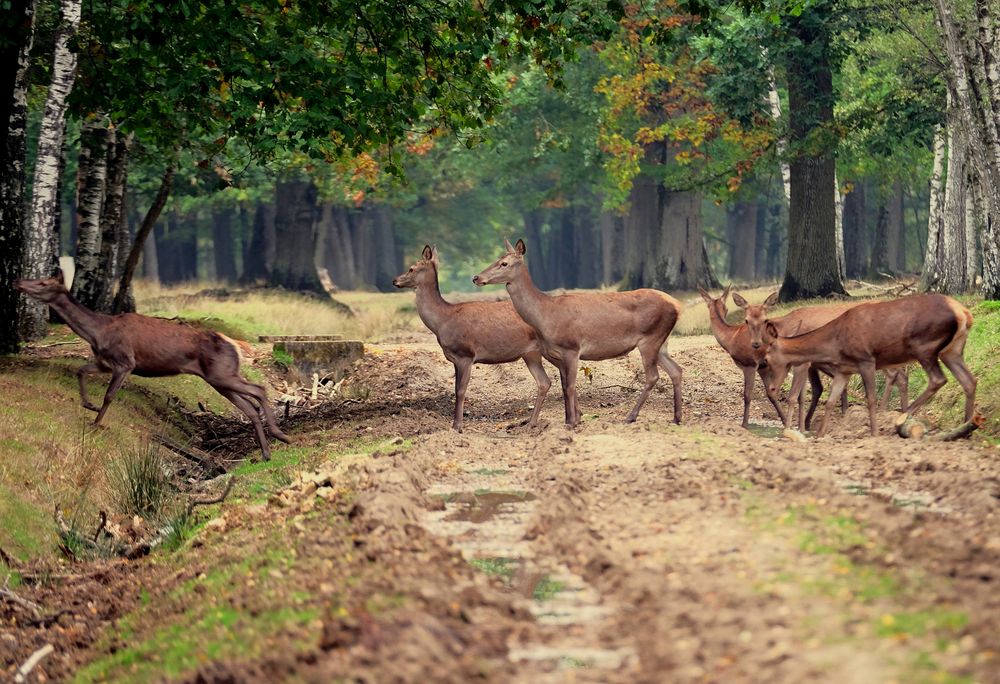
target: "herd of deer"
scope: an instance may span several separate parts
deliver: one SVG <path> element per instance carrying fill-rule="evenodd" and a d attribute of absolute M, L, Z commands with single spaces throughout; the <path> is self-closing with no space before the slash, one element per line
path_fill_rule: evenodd
<path fill-rule="evenodd" d="M 973 320 L 969 310 L 953 299 L 937 294 L 915 295 L 891 301 L 800 308 L 782 317 L 768 318 L 767 311 L 777 300 L 773 294 L 762 305 L 752 305 L 735 292 L 731 297 L 746 315 L 741 325 L 726 323 L 728 286 L 718 299 L 700 290 L 708 307 L 713 335 L 744 373 L 743 427 L 747 427 L 754 373 L 761 377 L 769 400 L 786 426 L 797 399 L 799 430 L 809 426 L 822 390 L 819 372 L 833 377 L 819 436 L 824 434 L 838 398 L 846 405 L 846 385 L 851 375 L 860 374 L 864 382 L 872 436 L 877 434 L 875 371 L 881 368 L 887 377 L 883 408 L 894 385 L 899 389 L 902 410 L 909 416 L 947 383 L 938 361 L 946 365 L 966 393 L 966 422 L 973 417 L 976 381 L 963 362 L 963 350 Z M 566 425 L 576 426 L 582 417 L 576 389 L 579 361 L 618 358 L 638 348 L 645 373 L 645 385 L 626 420 L 633 423 L 659 378 L 659 367 L 671 378 L 675 423 L 682 422 L 682 368 L 668 355 L 665 344 L 683 309 L 681 302 L 656 289 L 549 296 L 534 285 L 525 261 L 526 244 L 520 239 L 514 246 L 505 240 L 506 252 L 472 281 L 477 285 L 505 284 L 511 300 L 450 304 L 439 293 L 437 252 L 425 245 L 421 259 L 393 281 L 396 288 L 415 288 L 417 314 L 437 338 L 447 359 L 455 366 L 454 429 L 461 431 L 465 396 L 473 363 L 497 364 L 523 359 L 538 386 L 529 425 L 535 426 L 551 383 L 541 363 L 543 357 L 558 368 L 563 391 Z M 98 425 L 128 374 L 153 377 L 191 373 L 204 379 L 250 419 L 265 461 L 271 457 L 263 426 L 265 422 L 272 436 L 287 443 L 289 438 L 278 428 L 264 388 L 239 375 L 240 345 L 218 333 L 139 314 L 106 315 L 89 310 L 70 295 L 60 273 L 47 279 L 16 281 L 17 289 L 54 309 L 92 348 L 95 360 L 77 371 L 83 407 L 98 412 L 94 424 Z M 928 375 L 928 387 L 912 404 L 908 404 L 906 363 L 918 362 Z M 89 401 L 84 378 L 96 372 L 111 372 L 111 380 L 100 409 Z M 791 369 L 793 379 L 786 410 L 779 403 L 778 392 Z M 803 415 L 804 384 L 808 378 L 813 393 L 808 411 Z"/>

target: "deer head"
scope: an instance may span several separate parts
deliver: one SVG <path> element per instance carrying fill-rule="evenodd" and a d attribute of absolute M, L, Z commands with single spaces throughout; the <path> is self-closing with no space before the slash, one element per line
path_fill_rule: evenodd
<path fill-rule="evenodd" d="M 410 266 L 408 270 L 393 279 L 393 284 L 398 288 L 417 288 L 426 284 L 432 284 L 437 281 L 438 259 L 437 250 L 426 244 L 422 252 L 422 258 Z"/>
<path fill-rule="evenodd" d="M 493 284 L 506 284 L 514 281 L 525 267 L 524 257 L 526 249 L 523 239 L 519 239 L 513 247 L 506 238 L 505 245 L 507 252 L 498 259 L 491 265 L 479 274 L 473 277 L 473 282 L 478 286 Z"/>
<path fill-rule="evenodd" d="M 58 269 L 53 276 L 47 278 L 31 280 L 23 279 L 15 281 L 15 288 L 30 297 L 46 304 L 53 302 L 62 294 L 69 294 L 65 285 L 62 271 Z"/>
<path fill-rule="evenodd" d="M 775 337 L 766 331 L 765 325 L 767 321 L 767 309 L 778 302 L 778 292 L 773 292 L 761 305 L 750 305 L 739 293 L 733 293 L 733 299 L 737 306 L 744 310 L 745 320 L 750 336 L 752 349 L 760 349 L 764 344 L 768 343 Z"/>
<path fill-rule="evenodd" d="M 728 313 L 726 301 L 730 292 L 731 284 L 726 287 L 718 298 L 713 298 L 710 293 L 699 286 L 698 290 L 701 296 L 708 306 L 710 312 L 714 312 L 724 322 Z"/>

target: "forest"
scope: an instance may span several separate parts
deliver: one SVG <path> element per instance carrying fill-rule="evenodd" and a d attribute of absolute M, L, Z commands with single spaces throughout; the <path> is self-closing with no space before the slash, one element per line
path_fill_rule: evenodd
<path fill-rule="evenodd" d="M 527 238 L 544 288 L 643 287 L 686 291 L 723 282 L 780 281 L 782 301 L 842 294 L 846 280 L 916 279 L 921 290 L 1000 297 L 995 221 L 1000 173 L 995 19 L 988 2 L 875 3 L 826 0 L 732 4 L 704 2 L 498 2 L 478 10 L 417 4 L 387 23 L 392 3 L 87 3 L 23 0 L 4 14 L 5 129 L 1 190 L 0 272 L 4 282 L 51 273 L 60 254 L 77 262 L 73 292 L 84 304 L 103 311 L 128 311 L 133 277 L 170 284 L 194 280 L 263 285 L 321 293 L 334 289 L 391 289 L 390 279 L 424 242 L 440 245 L 448 289 L 469 289 L 470 264 L 491 252 L 499 236 Z M 5 350 L 42 333 L 44 310 L 19 303 L 4 284 Z"/>
<path fill-rule="evenodd" d="M 1000 364 L 1000 6 L 990 0 L 0 0 L 0 679 L 18 682 L 110 682 L 691 683 L 995 682 L 1000 671 Z"/>

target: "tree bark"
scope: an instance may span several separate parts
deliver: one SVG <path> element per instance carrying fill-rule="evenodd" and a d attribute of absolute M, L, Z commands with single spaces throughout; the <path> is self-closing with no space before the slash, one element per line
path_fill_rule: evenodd
<path fill-rule="evenodd" d="M 869 277 L 876 279 L 885 277 L 891 273 L 889 265 L 889 211 L 884 199 L 880 197 L 880 202 L 877 209 Z"/>
<path fill-rule="evenodd" d="M 726 208 L 727 235 L 729 246 L 728 270 L 730 279 L 745 283 L 752 283 L 756 278 L 755 262 L 758 225 L 758 201 L 739 199 L 729 203 Z"/>
<path fill-rule="evenodd" d="M 790 49 L 788 61 L 789 125 L 790 142 L 794 155 L 790 165 L 790 190 L 788 254 L 785 275 L 779 296 L 783 302 L 838 294 L 847 295 L 838 271 L 834 197 L 831 189 L 835 183 L 835 156 L 822 141 L 833 126 L 833 74 L 829 60 L 830 38 L 825 28 L 815 28 L 815 21 L 808 23 L 800 17 L 792 20 L 792 34 L 804 45 L 810 46 L 810 50 Z"/>
<path fill-rule="evenodd" d="M 330 202 L 324 202 L 321 209 L 317 234 L 317 265 L 327 269 L 334 284 L 340 289 L 349 289 L 355 287 L 354 263 L 349 238 L 349 231 L 347 224 L 346 210 Z"/>
<path fill-rule="evenodd" d="M 675 192 L 663 189 L 661 193 L 661 220 L 658 244 L 654 259 L 647 269 L 653 276 L 648 285 L 661 290 L 693 290 L 699 287 L 713 288 L 719 284 L 711 272 L 707 261 L 702 225 L 701 194 L 693 191 Z"/>
<path fill-rule="evenodd" d="M 545 258 L 551 247 L 543 244 L 542 229 L 545 223 L 545 211 L 539 208 L 535 208 L 522 214 L 525 233 L 525 239 L 532 250 L 531 263 L 535 265 L 532 276 L 537 286 L 543 290 L 550 289 L 547 273 Z"/>
<path fill-rule="evenodd" d="M 258 283 L 268 281 L 273 262 L 275 241 L 274 224 L 274 205 L 258 201 L 251 229 L 251 237 L 244 258 L 244 267 L 242 282 L 247 283 Z"/>
<path fill-rule="evenodd" d="M 0 20 L 6 39 L 0 46 L 0 320 L 5 322 L 0 328 L 0 354 L 16 353 L 19 347 L 21 295 L 13 286 L 13 282 L 22 277 L 25 241 L 24 220 L 24 189 L 28 106 L 27 105 L 28 75 L 34 31 L 34 19 L 37 0 L 13 0 Z"/>
<path fill-rule="evenodd" d="M 111 312 L 115 294 L 114 288 L 123 264 L 124 255 L 129 251 L 129 240 L 124 203 L 128 172 L 129 148 L 131 144 L 131 135 L 123 136 L 112 130 L 108 137 L 107 156 L 107 178 L 101 218 L 101 243 L 94 292 L 81 292 L 85 296 L 80 300 L 84 305 L 101 312 Z"/>
<path fill-rule="evenodd" d="M 601 234 L 601 284 L 606 286 L 618 282 L 622 277 L 623 273 L 622 269 L 624 240 L 624 222 L 621 216 L 607 211 L 601 211 L 599 219 Z"/>
<path fill-rule="evenodd" d="M 845 264 L 847 276 L 851 278 L 859 278 L 865 276 L 868 272 L 866 217 L 866 191 L 862 182 L 848 182 L 852 189 L 844 196 L 843 221 Z"/>
<path fill-rule="evenodd" d="M 73 86 L 77 67 L 77 54 L 71 48 L 71 43 L 77 31 L 81 16 L 81 0 L 60 0 L 60 23 L 55 33 L 51 80 L 46 98 L 39 137 L 32 191 L 32 205 L 26 236 L 24 255 L 24 275 L 30 279 L 50 276 L 57 265 L 56 245 L 59 228 L 56 221 L 68 98 Z M 22 338 L 26 340 L 40 339 L 46 334 L 48 317 L 47 306 L 32 299 L 24 298 L 21 323 Z"/>
<path fill-rule="evenodd" d="M 135 310 L 134 300 L 131 295 L 131 282 L 146 240 L 155 225 L 170 194 L 175 171 L 175 163 L 171 161 L 164 172 L 159 189 L 138 230 L 123 268 L 117 291 L 111 308 L 113 313 L 122 313 Z"/>
<path fill-rule="evenodd" d="M 106 119 L 94 118 L 84 123 L 81 131 L 77 186 L 78 230 L 75 263 L 75 274 L 71 290 L 73 295 L 84 304 L 92 308 L 98 297 L 100 272 L 101 235 L 101 218 L 105 197 L 105 187 L 107 178 L 108 140 L 109 132 Z"/>
<path fill-rule="evenodd" d="M 962 129 L 962 123 L 957 111 L 953 111 L 949 121 L 947 177 L 945 187 L 942 242 L 943 242 L 942 276 L 937 288 L 940 292 L 952 294 L 964 293 L 969 287 L 966 228 L 968 193 L 968 150 L 966 137 Z"/>
<path fill-rule="evenodd" d="M 391 291 L 395 289 L 392 282 L 402 269 L 402 263 L 396 243 L 391 207 L 375 203 L 370 209 L 374 230 L 375 248 L 375 262 L 374 285 L 380 291 Z"/>
<path fill-rule="evenodd" d="M 292 291 L 306 291 L 327 294 L 318 277 L 315 265 L 316 222 L 317 211 L 315 187 L 310 181 L 282 181 L 276 185 L 275 218 L 276 252 L 271 282 Z"/>
<path fill-rule="evenodd" d="M 934 291 L 940 282 L 943 258 L 943 222 L 944 186 L 943 181 L 946 138 L 946 132 L 943 126 L 937 125 L 934 132 L 932 174 L 929 185 L 929 199 L 927 237 L 921 274 L 920 291 Z"/>
<path fill-rule="evenodd" d="M 905 256 L 906 250 L 904 204 L 904 199 L 902 183 L 897 179 L 892 186 L 891 194 L 888 199 L 888 221 L 887 264 L 890 274 L 901 274 L 906 272 L 906 265 Z"/>
<path fill-rule="evenodd" d="M 660 224 L 660 212 L 659 181 L 648 173 L 641 173 L 635 178 L 631 191 L 630 210 L 624 221 L 624 250 L 625 258 L 623 287 L 628 290 L 643 287 L 649 283 L 651 274 L 646 274 L 647 260 L 653 246 L 651 236 L 658 232 Z M 658 159 L 651 144 L 646 153 L 647 164 L 652 159 Z"/>
<path fill-rule="evenodd" d="M 156 227 L 160 225 L 159 220 L 154 227 L 154 235 L 148 236 L 143 245 L 142 260 L 142 279 L 155 283 L 160 283 L 159 262 L 159 257 L 157 249 L 157 241 L 155 233 Z M 130 222 L 135 222 L 133 218 Z"/>
<path fill-rule="evenodd" d="M 234 283 L 237 279 L 232 222 L 233 211 L 231 207 L 217 207 L 212 210 L 212 242 L 216 280 L 227 283 Z"/>

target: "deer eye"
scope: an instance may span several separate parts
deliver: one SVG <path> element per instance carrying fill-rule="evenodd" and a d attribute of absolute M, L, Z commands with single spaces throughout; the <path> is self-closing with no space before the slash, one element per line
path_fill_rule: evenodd
<path fill-rule="evenodd" d="M 507 263 L 506 261 L 501 263 L 501 267 L 504 267 L 508 266 L 508 261 Z"/>

